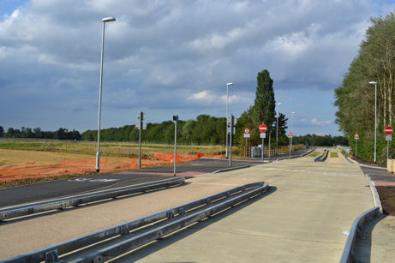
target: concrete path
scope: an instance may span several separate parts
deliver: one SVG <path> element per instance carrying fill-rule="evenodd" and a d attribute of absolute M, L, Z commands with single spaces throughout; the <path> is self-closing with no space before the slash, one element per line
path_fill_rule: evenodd
<path fill-rule="evenodd" d="M 239 177 L 247 176 L 256 180 L 264 180 L 278 187 L 276 192 L 231 215 L 198 230 L 192 235 L 184 236 L 179 240 L 172 238 L 168 241 L 163 240 L 157 244 L 158 251 L 153 246 L 148 252 L 142 251 L 127 259 L 142 262 L 190 262 L 338 262 L 345 242 L 347 232 L 356 216 L 368 208 L 374 206 L 367 180 L 357 166 L 339 158 L 323 163 L 313 163 L 311 158 L 304 158 L 251 169 L 249 174 L 238 174 Z"/>
<path fill-rule="evenodd" d="M 364 261 L 374 263 L 387 262 L 394 262 L 395 260 L 395 216 L 388 216 L 383 219 L 376 225 L 374 227 L 372 235 L 371 250 L 371 254 L 370 261 Z"/>
<path fill-rule="evenodd" d="M 372 207 L 373 203 L 367 181 L 357 166 L 346 162 L 336 162 L 314 163 L 311 157 L 282 161 L 224 173 L 203 175 L 193 179 L 191 184 L 181 187 L 73 210 L 10 224 L 0 225 L 0 259 L 6 258 L 86 234 L 112 225 L 121 223 L 164 209 L 178 205 L 249 182 L 264 181 L 277 187 L 277 191 L 262 199 L 234 213 L 213 222 L 207 221 L 207 227 L 201 228 L 191 235 L 176 235 L 174 240 L 166 239 L 156 243 L 166 247 L 160 250 L 155 249 L 156 244 L 150 248 L 148 256 L 147 250 L 143 250 L 127 261 L 139 259 L 143 262 L 170 262 L 179 261 L 212 262 L 337 262 L 340 257 L 346 237 L 344 233 L 349 229 L 355 217 L 368 208 Z"/>

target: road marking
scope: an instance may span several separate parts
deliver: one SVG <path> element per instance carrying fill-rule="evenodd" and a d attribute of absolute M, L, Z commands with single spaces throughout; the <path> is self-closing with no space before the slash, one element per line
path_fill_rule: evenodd
<path fill-rule="evenodd" d="M 84 178 L 79 178 L 75 179 L 71 179 L 67 181 L 74 182 L 95 182 L 104 183 L 118 181 L 121 179 L 105 179 L 107 178 L 100 179 Z"/>

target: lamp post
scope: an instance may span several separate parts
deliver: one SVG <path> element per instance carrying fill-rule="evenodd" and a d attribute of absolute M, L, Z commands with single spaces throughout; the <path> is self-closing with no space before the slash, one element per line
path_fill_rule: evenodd
<path fill-rule="evenodd" d="M 107 22 L 113 22 L 117 20 L 113 17 L 107 17 L 102 19 L 102 45 L 101 50 L 100 71 L 100 79 L 99 86 L 98 107 L 98 121 L 97 142 L 96 163 L 96 172 L 100 172 L 100 140 L 101 120 L 101 112 L 102 94 L 103 74 L 103 66 L 104 56 L 105 30 L 105 26 Z"/>
<path fill-rule="evenodd" d="M 375 93 L 375 104 L 374 113 L 375 117 L 374 124 L 374 147 L 373 160 L 375 164 L 377 160 L 377 155 L 376 151 L 377 147 L 377 82 L 375 81 L 370 81 L 369 84 L 374 85 Z"/>
<path fill-rule="evenodd" d="M 279 111 L 277 114 L 276 129 L 276 155 L 278 155 L 278 149 L 279 143 L 278 145 L 279 129 L 279 113 L 280 115 Z M 281 104 L 281 102 L 279 102 L 278 101 L 277 106 L 280 106 Z"/>
<path fill-rule="evenodd" d="M 228 140 L 229 133 L 229 129 L 228 125 L 229 121 L 229 105 L 228 107 L 229 99 L 229 86 L 233 85 L 233 83 L 229 82 L 230 83 L 226 83 L 226 158 L 228 158 L 228 150 L 229 138 Z"/>
<path fill-rule="evenodd" d="M 173 160 L 173 175 L 176 176 L 176 163 L 177 147 L 177 123 L 179 119 L 178 115 L 173 115 L 173 121 L 175 126 L 174 127 L 174 143 Z"/>

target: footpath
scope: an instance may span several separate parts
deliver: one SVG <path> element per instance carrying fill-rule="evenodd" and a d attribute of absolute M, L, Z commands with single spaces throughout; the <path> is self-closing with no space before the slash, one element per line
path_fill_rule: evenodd
<path fill-rule="evenodd" d="M 314 162 L 312 157 L 307 157 L 279 162 L 254 167 L 248 170 L 241 170 L 237 173 L 223 175 L 225 181 L 231 178 L 247 178 L 257 181 L 264 181 L 274 186 L 278 189 L 264 198 L 253 203 L 236 212 L 219 219 L 206 220 L 205 225 L 197 225 L 186 233 L 164 239 L 150 247 L 134 254 L 124 261 L 153 262 L 305 262 L 339 262 L 348 232 L 355 218 L 367 209 L 373 207 L 373 199 L 368 184 L 368 180 L 358 166 L 340 158 L 332 158 L 326 162 Z"/>
<path fill-rule="evenodd" d="M 360 262 L 395 262 L 395 186 L 395 175 L 382 168 L 369 167 L 361 165 L 361 168 L 365 175 L 369 176 L 374 183 L 378 192 L 383 208 L 383 212 L 387 215 L 378 222 L 374 227 L 369 238 L 368 243 L 371 246 L 366 248 L 368 250 L 364 257 L 359 258 Z"/>

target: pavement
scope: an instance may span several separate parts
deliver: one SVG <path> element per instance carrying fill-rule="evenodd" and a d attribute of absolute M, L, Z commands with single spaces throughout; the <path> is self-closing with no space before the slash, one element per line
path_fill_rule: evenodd
<path fill-rule="evenodd" d="M 394 262 L 395 256 L 395 250 L 394 246 L 395 240 L 395 216 L 390 215 L 386 215 L 374 222 L 373 222 L 367 231 L 361 243 L 363 248 L 358 248 L 358 258 L 359 262 Z M 361 165 L 361 169 L 366 175 L 370 177 L 376 187 L 382 188 L 383 187 L 395 187 L 395 175 L 386 171 L 386 169 L 371 167 L 365 165 Z M 382 202 L 384 210 L 386 209 L 386 205 Z M 379 195 L 380 191 L 378 191 Z"/>
<path fill-rule="evenodd" d="M 330 158 L 326 163 L 314 163 L 311 157 L 307 157 L 251 168 L 249 174 L 244 173 L 237 176 L 246 176 L 257 181 L 263 180 L 277 187 L 277 191 L 266 197 L 220 220 L 201 228 L 197 227 L 193 234 L 161 241 L 147 250 L 143 250 L 124 260 L 126 261 L 154 262 L 225 262 L 338 262 L 342 253 L 348 231 L 355 217 L 367 209 L 373 207 L 373 201 L 368 185 L 368 181 L 357 165 L 352 164 L 341 158 Z"/>
<path fill-rule="evenodd" d="M 0 226 L 0 259 L 6 258 L 61 242 L 162 210 L 169 208 L 247 183 L 263 181 L 277 187 L 275 192 L 239 210 L 197 225 L 188 230 L 164 239 L 122 260 L 146 262 L 190 262 L 335 262 L 339 260 L 346 238 L 346 234 L 355 218 L 363 211 L 374 206 L 367 179 L 362 173 L 358 166 L 341 159 L 316 164 L 311 156 L 297 159 L 286 160 L 218 174 L 203 174 L 189 180 L 190 184 L 180 187 L 86 207 L 17 222 Z"/>

